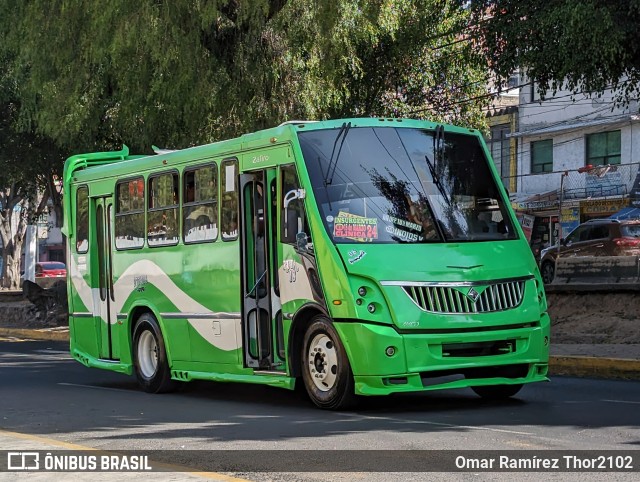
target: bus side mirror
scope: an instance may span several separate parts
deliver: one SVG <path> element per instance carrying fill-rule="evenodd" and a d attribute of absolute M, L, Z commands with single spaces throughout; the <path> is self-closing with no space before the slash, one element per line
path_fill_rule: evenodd
<path fill-rule="evenodd" d="M 296 234 L 296 245 L 299 251 L 303 251 L 301 252 L 307 251 L 307 241 L 308 237 L 306 233 L 302 232 L 300 232 Z"/>

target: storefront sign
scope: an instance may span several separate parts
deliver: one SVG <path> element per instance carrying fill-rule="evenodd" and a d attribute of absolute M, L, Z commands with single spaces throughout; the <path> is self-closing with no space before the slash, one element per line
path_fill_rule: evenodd
<path fill-rule="evenodd" d="M 533 201 L 513 202 L 511 203 L 514 210 L 536 210 L 547 209 L 551 208 L 558 207 L 559 203 L 558 200 L 545 200 L 543 201 Z"/>
<path fill-rule="evenodd" d="M 527 241 L 530 241 L 533 229 L 535 218 L 534 216 L 524 214 L 519 216 L 519 220 Z"/>
<path fill-rule="evenodd" d="M 581 210 L 583 214 L 599 214 L 601 213 L 606 214 L 618 212 L 621 209 L 627 205 L 626 201 L 622 199 L 613 199 L 611 200 L 586 200 L 581 202 Z"/>

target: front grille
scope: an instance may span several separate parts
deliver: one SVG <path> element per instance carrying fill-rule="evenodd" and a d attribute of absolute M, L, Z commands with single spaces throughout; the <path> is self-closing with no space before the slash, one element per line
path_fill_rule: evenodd
<path fill-rule="evenodd" d="M 403 285 L 402 287 L 405 292 L 420 309 L 427 312 L 449 314 L 484 313 L 508 310 L 520 305 L 524 295 L 525 279 L 501 282 L 489 282 L 485 284 L 468 286 L 463 285 L 457 286 L 442 286 L 437 284 L 429 285 L 422 284 L 418 285 Z"/>

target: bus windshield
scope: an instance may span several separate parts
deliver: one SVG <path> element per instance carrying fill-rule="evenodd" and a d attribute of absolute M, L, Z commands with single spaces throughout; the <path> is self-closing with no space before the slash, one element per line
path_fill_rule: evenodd
<path fill-rule="evenodd" d="M 342 128 L 300 132 L 298 136 L 316 200 L 326 229 L 335 243 L 418 243 L 484 241 L 516 239 L 517 235 L 508 216 L 508 212 L 479 141 L 476 136 L 441 131 L 440 137 L 435 130 L 388 127 L 350 127 L 346 125 Z"/>

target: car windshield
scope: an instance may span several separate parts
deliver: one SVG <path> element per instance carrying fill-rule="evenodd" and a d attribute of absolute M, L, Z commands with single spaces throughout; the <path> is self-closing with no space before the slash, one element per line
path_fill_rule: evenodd
<path fill-rule="evenodd" d="M 485 241 L 517 238 L 505 205 L 478 139 L 474 136 L 447 132 L 439 140 L 434 131 L 414 128 L 374 127 L 357 127 L 300 132 L 299 138 L 306 165 L 309 172 L 314 193 L 327 231 L 336 243 L 372 242 L 377 243 L 407 243 Z"/>
<path fill-rule="evenodd" d="M 40 264 L 42 268 L 47 270 L 62 269 L 66 269 L 66 267 L 64 263 L 58 262 L 42 262 Z"/>

